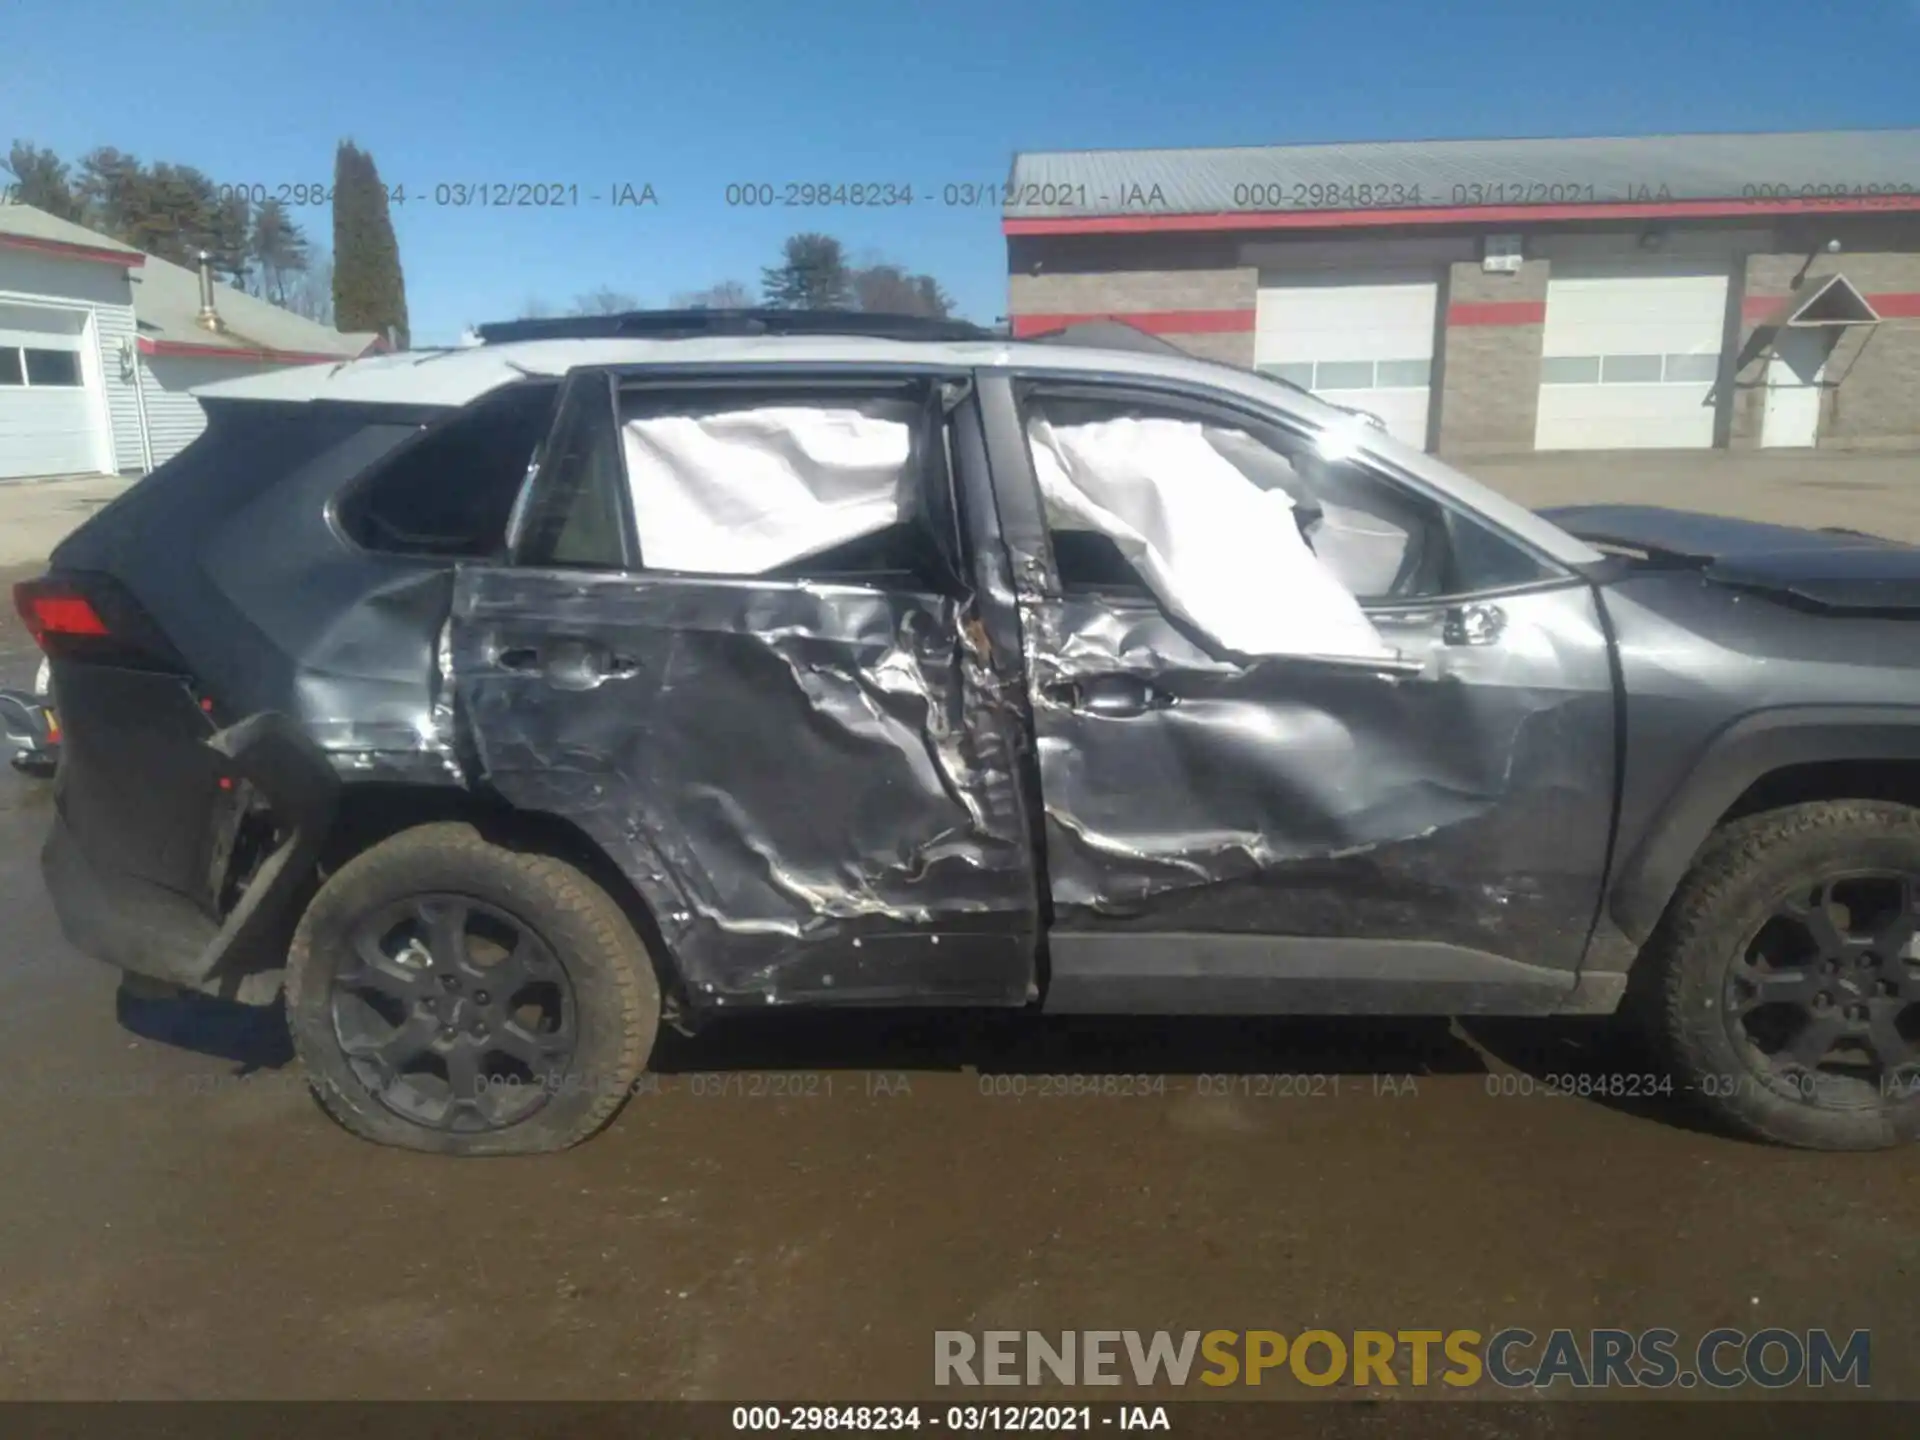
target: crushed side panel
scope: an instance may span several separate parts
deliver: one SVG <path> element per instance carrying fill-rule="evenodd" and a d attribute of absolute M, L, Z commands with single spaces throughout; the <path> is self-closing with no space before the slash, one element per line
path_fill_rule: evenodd
<path fill-rule="evenodd" d="M 649 906 L 693 999 L 714 1003 L 773 1003 L 806 996 L 875 1002 L 955 998 L 1018 1004 L 1028 990 L 1033 916 L 1030 860 L 996 691 L 962 602 L 841 587 L 473 568 L 456 580 L 452 667 L 457 726 L 473 745 L 480 778 L 518 807 L 568 817 L 613 856 Z M 550 644 L 579 644 L 605 657 L 622 674 L 584 683 L 502 664 L 502 655 Z"/>
<path fill-rule="evenodd" d="M 1056 927 L 1083 930 L 1209 931 L 1445 941 L 1541 965 L 1576 968 L 1593 919 L 1611 820 L 1614 715 L 1604 638 L 1592 621 L 1592 596 L 1584 587 L 1502 600 L 1510 621 L 1501 647 L 1437 645 L 1437 611 L 1373 616 L 1384 638 L 1430 658 L 1425 674 L 1401 677 L 1292 659 L 1240 665 L 1211 658 L 1158 614 L 1072 600 L 1031 599 L 1024 605 Z M 1061 703 L 1062 685 L 1137 674 L 1173 702 L 1147 713 L 1109 719 Z"/>

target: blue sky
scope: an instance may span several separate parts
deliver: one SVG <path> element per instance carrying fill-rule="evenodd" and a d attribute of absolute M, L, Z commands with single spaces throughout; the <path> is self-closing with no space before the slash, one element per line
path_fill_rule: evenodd
<path fill-rule="evenodd" d="M 1392 0 L 1239 3 L 833 0 L 808 6 L 762 0 L 389 0 L 382 4 L 229 0 L 7 0 L 0 50 L 0 142 L 26 138 L 73 158 L 99 144 L 198 167 L 226 183 L 328 183 L 336 141 L 351 136 L 410 197 L 395 213 L 417 344 L 451 341 L 466 322 L 511 316 L 536 295 L 558 306 L 603 284 L 663 305 L 674 293 L 734 277 L 752 284 L 795 229 L 836 233 L 856 258 L 874 252 L 939 277 L 971 319 L 992 320 L 1005 309 L 1004 250 L 994 213 L 943 208 L 936 199 L 946 182 L 1003 180 L 1013 151 L 1374 139 L 1920 126 L 1920 0 L 1853 0 L 1820 10 L 1782 0 L 1454 4 Z M 880 210 L 751 210 L 726 206 L 729 182 L 906 182 L 936 201 Z M 579 185 L 579 208 L 508 210 L 433 205 L 436 184 L 518 181 Z M 635 210 L 586 200 L 618 183 L 652 184 L 659 205 Z M 323 240 L 331 234 L 327 210 L 298 215 Z"/>

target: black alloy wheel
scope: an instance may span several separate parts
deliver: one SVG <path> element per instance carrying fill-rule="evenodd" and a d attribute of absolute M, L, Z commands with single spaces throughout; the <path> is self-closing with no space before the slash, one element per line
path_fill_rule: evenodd
<path fill-rule="evenodd" d="M 527 924 L 499 907 L 463 895 L 438 893 L 414 896 L 369 914 L 350 935 L 357 964 L 333 976 L 331 1007 L 335 1036 L 356 1077 L 393 1113 L 419 1124 L 450 1131 L 492 1130 L 519 1123 L 545 1102 L 554 1083 L 570 1069 L 578 1028 L 577 1005 L 570 976 L 550 946 Z"/>
<path fill-rule="evenodd" d="M 1920 878 L 1890 871 L 1855 871 L 1831 875 L 1782 895 L 1730 965 L 1725 982 L 1724 1013 L 1734 1041 L 1757 1074 L 1773 1087 L 1809 1103 L 1844 1108 L 1875 1104 L 1888 1095 L 1920 1093 L 1920 960 L 1914 955 L 1920 927 Z"/>

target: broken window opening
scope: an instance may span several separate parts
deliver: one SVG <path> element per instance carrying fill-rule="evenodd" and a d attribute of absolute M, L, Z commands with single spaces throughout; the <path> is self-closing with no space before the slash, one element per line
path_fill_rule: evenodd
<path fill-rule="evenodd" d="M 1115 399 L 1036 395 L 1027 400 L 1028 437 L 1050 529 L 1057 573 L 1064 593 L 1153 602 L 1229 650 L 1245 654 L 1377 655 L 1387 651 L 1366 610 L 1531 583 L 1551 575 L 1538 561 L 1470 516 L 1456 513 L 1352 460 L 1326 458 L 1307 437 L 1251 430 L 1178 408 Z"/>
<path fill-rule="evenodd" d="M 899 592 L 958 594 L 959 574 L 945 414 L 926 384 L 877 386 L 671 389 L 647 386 L 608 392 L 595 413 L 583 415 L 545 503 L 530 504 L 524 558 L 532 563 L 624 565 L 653 575 L 841 584 Z M 615 541 L 631 522 L 633 547 L 625 560 L 617 558 Z"/>

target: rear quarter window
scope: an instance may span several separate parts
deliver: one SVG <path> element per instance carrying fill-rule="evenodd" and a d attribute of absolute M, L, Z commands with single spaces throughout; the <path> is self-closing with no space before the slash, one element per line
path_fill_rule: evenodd
<path fill-rule="evenodd" d="M 508 519 L 537 452 L 550 428 L 557 387 L 550 384 L 519 385 L 485 400 L 436 425 L 349 488 L 335 507 L 339 527 L 358 545 L 380 552 L 470 558 L 494 555 L 503 550 Z"/>

